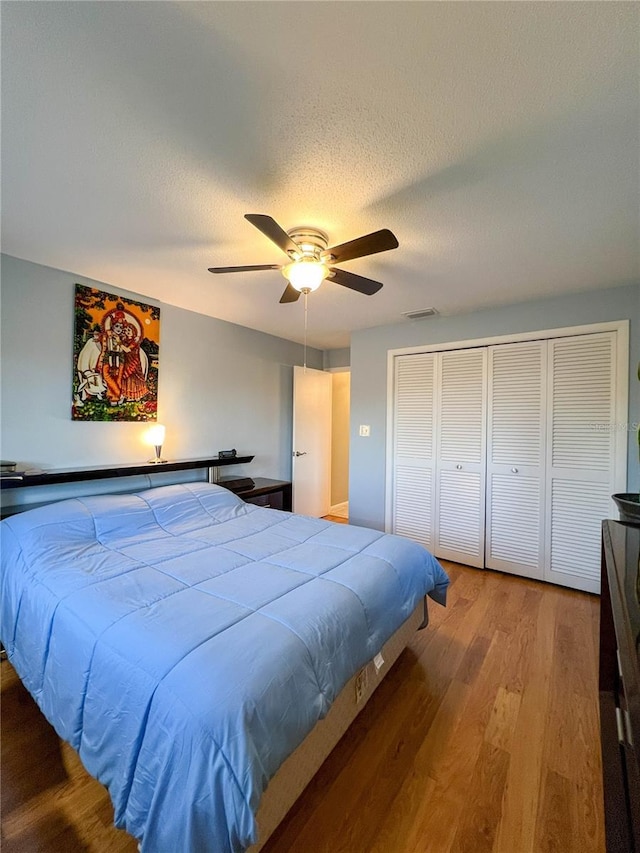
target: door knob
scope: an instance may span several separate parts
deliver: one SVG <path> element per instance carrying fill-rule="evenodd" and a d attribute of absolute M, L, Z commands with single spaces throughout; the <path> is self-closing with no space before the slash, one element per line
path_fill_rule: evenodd
<path fill-rule="evenodd" d="M 462 470 L 462 466 L 463 467 L 461 464 L 457 464 L 456 467 L 458 470 Z"/>
<path fill-rule="evenodd" d="M 518 468 L 516 467 L 512 467 L 511 472 L 515 474 L 516 473 L 518 473 Z"/>
<path fill-rule="evenodd" d="M 295 451 L 293 454 L 293 456 L 298 457 L 303 455 L 307 455 L 307 452 L 303 452 Z"/>

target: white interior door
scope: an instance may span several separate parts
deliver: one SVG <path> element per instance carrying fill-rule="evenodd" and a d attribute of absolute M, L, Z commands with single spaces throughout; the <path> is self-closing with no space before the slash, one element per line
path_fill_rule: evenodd
<path fill-rule="evenodd" d="M 546 421 L 546 385 L 547 341 L 535 341 L 488 347 L 487 494 L 486 567 L 538 579 L 543 579 L 545 529 L 544 488 Z"/>
<path fill-rule="evenodd" d="M 433 552 L 434 547 L 435 461 L 434 410 L 435 368 L 436 359 L 433 353 L 397 357 L 395 362 L 393 417 L 393 471 L 391 532 L 416 540 Z"/>
<path fill-rule="evenodd" d="M 601 520 L 617 513 L 609 495 L 626 489 L 626 433 L 615 427 L 627 418 L 627 332 L 623 327 L 568 336 L 437 352 L 395 354 L 390 442 L 391 462 L 386 520 L 387 529 L 420 541 L 437 556 L 479 567 L 493 568 L 592 592 L 599 592 Z"/>
<path fill-rule="evenodd" d="M 611 495 L 615 490 L 615 479 L 616 345 L 615 332 L 550 340 L 549 345 L 548 397 L 548 439 L 546 480 L 547 547 L 544 580 L 592 592 L 600 592 L 601 522 L 611 514 Z"/>
<path fill-rule="evenodd" d="M 440 353 L 437 358 L 436 449 L 436 539 L 434 552 L 436 556 L 477 567 L 484 568 L 485 532 L 486 374 L 487 348 L 473 348 Z"/>
<path fill-rule="evenodd" d="M 331 503 L 331 441 L 332 419 L 332 377 L 330 373 L 294 365 L 293 390 L 293 460 L 292 471 L 293 493 L 293 511 L 300 514 L 319 517 L 329 514 Z"/>

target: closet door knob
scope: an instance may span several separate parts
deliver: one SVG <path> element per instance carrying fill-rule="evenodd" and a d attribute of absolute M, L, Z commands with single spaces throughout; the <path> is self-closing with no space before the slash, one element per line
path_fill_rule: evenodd
<path fill-rule="evenodd" d="M 513 473 L 518 473 L 518 468 L 514 467 L 513 466 L 511 470 L 512 472 Z"/>
<path fill-rule="evenodd" d="M 461 464 L 457 464 L 456 467 L 459 470 L 461 470 L 463 466 Z"/>

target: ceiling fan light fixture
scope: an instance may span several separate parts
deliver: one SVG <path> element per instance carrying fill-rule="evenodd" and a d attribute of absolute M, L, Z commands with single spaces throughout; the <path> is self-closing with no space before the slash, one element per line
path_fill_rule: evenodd
<path fill-rule="evenodd" d="M 245 214 L 245 219 L 279 247 L 289 258 L 285 266 L 275 264 L 210 267 L 209 272 L 219 274 L 280 269 L 288 283 L 280 299 L 281 304 L 296 303 L 301 293 L 305 295 L 317 289 L 327 277 L 336 284 L 367 296 L 377 293 L 383 287 L 382 283 L 342 269 L 335 268 L 335 264 L 398 248 L 398 240 L 389 229 L 382 229 L 338 245 L 328 247 L 328 237 L 325 232 L 310 226 L 298 226 L 285 232 L 272 217 L 265 214 Z"/>
<path fill-rule="evenodd" d="M 306 258 L 304 257 L 296 261 L 283 267 L 282 272 L 293 288 L 301 292 L 311 292 L 317 289 L 329 273 L 329 268 L 323 263 L 313 258 Z"/>

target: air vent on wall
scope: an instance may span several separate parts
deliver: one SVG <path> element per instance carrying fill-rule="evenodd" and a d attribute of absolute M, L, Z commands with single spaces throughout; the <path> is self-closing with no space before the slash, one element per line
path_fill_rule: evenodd
<path fill-rule="evenodd" d="M 438 311 L 432 307 L 427 308 L 408 312 L 403 312 L 402 315 L 408 319 L 415 320 L 437 315 Z"/>

